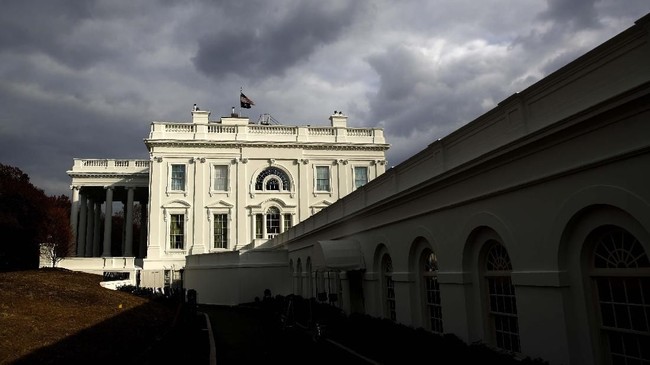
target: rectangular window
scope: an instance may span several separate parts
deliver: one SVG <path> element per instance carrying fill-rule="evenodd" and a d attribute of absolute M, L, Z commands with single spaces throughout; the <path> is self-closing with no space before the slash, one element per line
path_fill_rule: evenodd
<path fill-rule="evenodd" d="M 286 231 L 292 227 L 292 214 L 284 214 L 284 223 L 283 232 Z"/>
<path fill-rule="evenodd" d="M 214 166 L 214 181 L 213 190 L 218 191 L 228 191 L 228 166 Z"/>
<path fill-rule="evenodd" d="M 316 166 L 316 191 L 330 191 L 330 172 L 328 166 Z"/>
<path fill-rule="evenodd" d="M 184 249 L 184 228 L 185 218 L 184 214 L 170 214 L 170 248 L 175 249 Z"/>
<path fill-rule="evenodd" d="M 355 178 L 354 185 L 355 189 L 356 189 L 364 185 L 368 182 L 368 168 L 366 167 L 354 167 L 354 180 Z"/>
<path fill-rule="evenodd" d="M 256 214 L 255 219 L 255 230 L 256 238 L 263 238 L 263 215 L 261 214 Z"/>
<path fill-rule="evenodd" d="M 213 248 L 228 248 L 228 214 L 214 214 L 214 219 Z"/>
<path fill-rule="evenodd" d="M 171 167 L 171 190 L 180 191 L 185 191 L 185 165 L 179 164 L 172 164 Z"/>

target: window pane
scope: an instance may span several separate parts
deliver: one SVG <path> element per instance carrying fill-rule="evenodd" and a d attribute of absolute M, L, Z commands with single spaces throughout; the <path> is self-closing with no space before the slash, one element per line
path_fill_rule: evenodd
<path fill-rule="evenodd" d="M 170 248 L 175 249 L 184 249 L 184 214 L 172 214 L 170 217 Z"/>
<path fill-rule="evenodd" d="M 273 176 L 278 179 L 276 179 L 278 188 L 273 190 L 280 190 L 280 186 L 283 191 L 290 191 L 291 184 L 290 179 L 286 172 L 279 168 L 272 166 L 264 170 L 257 176 L 255 186 L 255 190 L 263 190 L 264 186 L 264 180 L 269 176 Z M 268 189 L 268 186 L 265 188 Z"/>
<path fill-rule="evenodd" d="M 278 180 L 274 178 L 271 179 L 266 182 L 266 190 L 270 190 L 279 191 L 280 189 Z"/>
<path fill-rule="evenodd" d="M 292 215 L 290 214 L 284 214 L 284 227 L 283 231 L 286 231 L 292 227 Z"/>
<path fill-rule="evenodd" d="M 325 166 L 317 166 L 316 169 L 316 190 L 319 191 L 328 191 L 330 190 L 329 181 L 329 167 Z"/>
<path fill-rule="evenodd" d="M 214 166 L 214 185 L 213 189 L 220 191 L 228 191 L 228 180 L 227 173 L 228 171 L 227 166 Z"/>
<path fill-rule="evenodd" d="M 364 185 L 368 182 L 368 171 L 367 167 L 355 167 L 354 169 L 355 181 L 355 189 L 360 187 Z"/>
<path fill-rule="evenodd" d="M 263 238 L 263 215 L 261 214 L 257 214 L 255 217 L 255 226 L 256 238 Z"/>
<path fill-rule="evenodd" d="M 266 226 L 267 234 L 271 235 L 280 234 L 280 213 L 278 209 L 274 207 L 268 209 L 266 219 Z"/>
<path fill-rule="evenodd" d="M 172 165 L 171 186 L 171 190 L 185 190 L 185 165 Z"/>
<path fill-rule="evenodd" d="M 228 214 L 214 214 L 214 236 L 213 240 L 214 244 L 214 248 L 227 248 L 228 227 L 227 223 L 228 219 Z"/>

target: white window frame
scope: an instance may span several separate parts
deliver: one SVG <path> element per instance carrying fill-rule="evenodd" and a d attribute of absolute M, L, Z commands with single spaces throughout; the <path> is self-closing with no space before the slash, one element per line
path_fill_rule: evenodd
<path fill-rule="evenodd" d="M 314 192 L 317 193 L 327 193 L 331 194 L 332 190 L 332 179 L 331 166 L 327 165 L 314 165 Z M 319 168 L 326 168 L 328 173 L 328 189 L 326 190 L 320 190 L 318 184 L 318 172 Z"/>
<path fill-rule="evenodd" d="M 173 211 L 169 211 L 169 218 L 166 225 L 167 229 L 166 239 L 167 241 L 167 246 L 170 251 L 185 251 L 187 248 L 188 222 L 188 216 L 185 212 Z M 182 248 L 177 248 L 172 246 L 171 233 L 172 216 L 181 216 L 183 219 L 183 237 Z"/>
<path fill-rule="evenodd" d="M 647 265 L 648 259 L 648 253 L 642 243 L 633 232 L 621 226 L 615 225 L 607 225 L 591 232 L 593 245 L 590 255 L 586 274 L 590 277 L 595 311 L 598 316 L 597 326 L 600 342 L 604 344 L 601 353 L 607 363 L 614 363 L 614 357 L 624 361 L 628 360 L 641 362 L 648 359 L 643 357 L 642 340 L 648 334 L 647 322 L 638 319 L 639 311 L 642 315 L 647 309 L 649 299 L 644 291 L 638 288 L 644 286 L 641 281 L 647 281 L 650 269 Z M 619 352 L 615 351 L 610 342 L 614 338 L 623 341 L 619 345 L 625 351 Z M 637 346 L 637 354 L 627 352 L 628 347 L 634 347 Z M 606 308 L 612 309 L 607 316 L 603 310 Z M 604 260 L 597 264 L 596 255 Z M 635 287 L 638 289 L 633 291 L 628 290 Z M 639 328 L 641 324 L 646 328 Z M 601 248 L 600 243 L 605 243 Z M 632 249 L 635 245 L 636 250 Z"/>
<path fill-rule="evenodd" d="M 168 165 L 168 170 L 167 187 L 166 191 L 168 195 L 171 193 L 182 193 L 186 196 L 187 195 L 188 175 L 188 163 L 180 163 L 170 162 Z M 183 189 L 179 190 L 173 189 L 173 166 L 184 166 L 184 174 Z"/>
<path fill-rule="evenodd" d="M 230 228 L 231 216 L 228 212 L 220 211 L 214 211 L 210 213 L 211 219 L 210 229 L 211 245 L 210 250 L 226 250 L 230 248 L 230 244 L 231 240 L 230 241 L 231 230 Z M 218 215 L 225 216 L 225 224 L 226 230 L 225 243 L 225 247 L 217 247 L 217 243 L 215 240 L 215 230 L 216 216 Z"/>
<path fill-rule="evenodd" d="M 352 166 L 352 189 L 355 190 L 362 186 L 366 185 L 370 180 L 370 170 L 369 166 L 365 165 L 354 165 L 356 166 Z M 366 179 L 365 183 L 360 186 L 357 186 L 356 177 L 356 170 L 359 168 L 364 168 L 366 171 Z"/>
<path fill-rule="evenodd" d="M 442 314 L 441 296 L 438 278 L 438 273 L 437 256 L 432 250 L 425 250 L 422 255 L 419 264 L 420 273 L 422 280 L 422 295 L 424 310 L 425 326 L 433 332 L 440 334 L 444 334 L 444 328 Z M 429 268 L 428 261 L 430 257 L 433 257 L 433 267 Z"/>
<path fill-rule="evenodd" d="M 493 345 L 505 351 L 515 353 L 521 353 L 521 335 L 519 329 L 519 316 L 517 308 L 516 289 L 512 281 L 512 262 L 506 249 L 502 242 L 491 240 L 485 243 L 487 245 L 484 259 L 482 263 L 482 275 L 485 287 L 485 292 L 487 316 L 491 339 Z M 500 258 L 503 260 L 490 261 L 489 253 L 497 246 L 500 246 L 500 250 L 507 256 Z M 489 261 L 496 264 L 506 265 L 494 270 L 489 270 L 487 266 Z M 503 292 L 496 292 L 492 290 L 493 284 L 495 288 L 497 285 Z M 508 327 L 499 329 L 499 325 Z M 502 339 L 503 344 L 499 344 L 499 339 Z M 496 307 L 492 306 L 493 301 Z M 507 338 L 509 342 L 504 341 Z M 516 343 L 511 342 L 514 339 Z"/>
<path fill-rule="evenodd" d="M 210 196 L 215 195 L 213 194 L 226 193 L 229 197 L 231 189 L 230 190 L 231 182 L 230 169 L 230 165 L 223 163 L 215 163 L 210 165 Z M 215 184 L 216 178 L 216 168 L 218 167 L 225 168 L 225 179 L 226 177 L 225 185 L 225 189 L 217 189 Z"/>

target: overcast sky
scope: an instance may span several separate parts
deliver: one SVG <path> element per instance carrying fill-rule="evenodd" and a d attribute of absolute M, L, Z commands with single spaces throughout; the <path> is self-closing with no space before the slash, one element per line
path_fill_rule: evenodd
<path fill-rule="evenodd" d="M 142 140 L 148 135 L 151 121 L 189 121 L 192 103 L 212 112 L 211 120 L 229 114 L 232 106 L 237 106 L 240 87 L 257 104 L 246 113 L 254 120 L 266 112 L 285 125 L 326 125 L 333 110 L 341 110 L 349 116 L 349 127 L 383 127 L 389 144 L 388 165 L 394 165 L 490 109 L 514 92 L 520 91 L 623 30 L 650 11 L 648 0 L 432 0 L 322 1 L 274 0 L 228 1 L 2 0 L 0 14 L 0 162 L 18 167 L 30 175 L 33 183 L 50 194 L 69 194 L 70 180 L 66 173 L 75 158 L 149 158 Z"/>

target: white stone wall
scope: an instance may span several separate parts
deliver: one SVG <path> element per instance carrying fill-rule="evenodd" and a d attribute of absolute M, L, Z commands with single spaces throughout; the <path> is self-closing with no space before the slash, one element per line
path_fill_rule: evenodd
<path fill-rule="evenodd" d="M 247 118 L 223 118 L 218 122 L 207 123 L 208 112 L 193 112 L 193 123 L 153 123 L 150 138 L 145 141 L 151 153 L 149 223 L 147 256 L 144 262 L 145 283 L 156 281 L 148 276 L 148 271 L 181 270 L 185 265 L 185 256 L 214 252 L 232 251 L 255 245 L 255 214 L 265 214 L 270 207 L 278 208 L 283 222 L 285 214 L 290 214 L 293 226 L 354 190 L 354 167 L 367 167 L 369 182 L 385 171 L 385 151 L 388 147 L 380 129 L 346 128 L 347 117 L 341 115 L 333 116 L 332 127 L 265 126 L 249 124 Z M 255 185 L 257 176 L 269 166 L 285 171 L 292 187 L 287 191 L 257 191 Z M 185 214 L 185 245 L 181 251 L 170 248 L 170 214 Z M 215 213 L 228 214 L 228 249 L 213 247 L 213 217 Z M 228 167 L 228 191 L 213 190 L 213 170 L 216 165 Z M 174 164 L 185 165 L 185 191 L 171 190 L 171 169 Z M 327 166 L 330 172 L 329 191 L 323 192 L 315 190 L 317 166 Z"/>
<path fill-rule="evenodd" d="M 430 146 L 352 194 L 341 199 L 293 229 L 262 246 L 287 251 L 292 273 L 298 261 L 304 263 L 319 256 L 314 243 L 325 240 L 350 240 L 359 242 L 365 267 L 361 287 L 365 302 L 361 311 L 377 317 L 387 317 L 381 257 L 388 253 L 392 259 L 397 321 L 415 327 L 426 327 L 421 272 L 417 264 L 420 253 L 429 248 L 437 255 L 444 330 L 470 342 L 481 341 L 495 346 L 495 337 L 489 321 L 484 254 L 488 243 L 495 239 L 506 248 L 513 269 L 509 274 L 515 289 L 521 354 L 543 358 L 554 364 L 603 364 L 607 355 L 594 282 L 590 234 L 607 225 L 624 229 L 638 240 L 646 254 L 650 254 L 650 105 L 650 52 L 647 16 L 632 28 L 526 90 L 503 101 L 498 107 Z M 352 309 L 350 281 L 342 274 L 344 309 Z M 309 280 L 309 274 L 296 277 L 291 280 Z M 647 268 L 636 272 L 648 278 Z"/>

